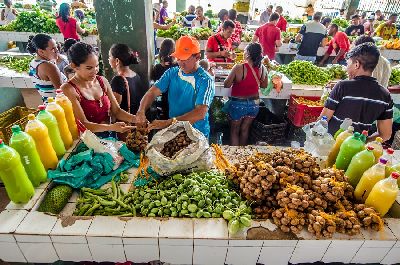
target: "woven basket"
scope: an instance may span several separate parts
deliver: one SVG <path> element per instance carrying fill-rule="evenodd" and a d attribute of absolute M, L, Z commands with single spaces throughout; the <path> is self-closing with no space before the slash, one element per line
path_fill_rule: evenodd
<path fill-rule="evenodd" d="M 24 130 L 26 125 L 28 121 L 28 115 L 34 113 L 32 114 L 37 114 L 38 110 L 30 108 L 18 106 L 4 112 L 0 114 L 0 139 L 4 140 L 7 145 L 12 135 L 12 131 L 11 129 L 13 125 L 20 125 L 22 130 Z"/>

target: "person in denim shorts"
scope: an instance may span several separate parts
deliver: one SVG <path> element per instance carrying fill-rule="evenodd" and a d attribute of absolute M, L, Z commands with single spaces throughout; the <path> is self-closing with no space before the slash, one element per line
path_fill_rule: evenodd
<path fill-rule="evenodd" d="M 240 145 L 243 146 L 247 144 L 250 127 L 259 110 L 259 87 L 266 87 L 268 84 L 267 71 L 266 67 L 262 65 L 263 56 L 262 55 L 262 46 L 258 43 L 251 43 L 246 48 L 244 54 L 245 62 L 242 64 L 236 64 L 232 69 L 224 84 L 226 88 L 232 87 L 232 91 L 231 96 L 228 102 L 228 113 L 230 120 L 231 145 L 236 146 Z"/>

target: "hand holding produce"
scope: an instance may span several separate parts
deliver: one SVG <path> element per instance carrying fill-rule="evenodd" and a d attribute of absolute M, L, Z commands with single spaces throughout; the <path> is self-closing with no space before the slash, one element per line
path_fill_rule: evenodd
<path fill-rule="evenodd" d="M 142 126 L 137 126 L 139 127 L 136 127 L 132 130 L 130 132 L 126 138 L 126 144 L 128 148 L 129 149 L 134 152 L 143 152 L 145 149 L 148 143 L 148 137 L 147 130 L 146 128 Z"/>

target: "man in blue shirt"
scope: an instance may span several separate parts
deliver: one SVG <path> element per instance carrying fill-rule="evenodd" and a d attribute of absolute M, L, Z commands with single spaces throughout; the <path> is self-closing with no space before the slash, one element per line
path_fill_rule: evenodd
<path fill-rule="evenodd" d="M 189 36 L 182 36 L 176 43 L 176 48 L 172 56 L 176 58 L 179 66 L 171 68 L 165 72 L 161 78 L 150 88 L 141 101 L 137 115 L 138 123 L 144 123 L 146 120 L 145 113 L 157 97 L 163 93 L 168 92 L 169 115 L 169 120 L 155 120 L 149 126 L 149 130 L 156 129 L 162 129 L 171 125 L 175 120 L 184 121 L 189 121 L 194 127 L 200 131 L 207 137 L 209 137 L 210 129 L 208 117 L 208 110 L 215 93 L 215 84 L 211 77 L 204 69 L 199 66 L 200 54 L 200 46 L 197 40 Z"/>

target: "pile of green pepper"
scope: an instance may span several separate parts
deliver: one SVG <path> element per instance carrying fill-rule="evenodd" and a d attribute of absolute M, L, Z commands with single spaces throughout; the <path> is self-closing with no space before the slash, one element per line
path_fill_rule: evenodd
<path fill-rule="evenodd" d="M 210 172 L 194 173 L 184 176 L 178 173 L 151 187 L 147 186 L 141 187 L 125 194 L 113 181 L 111 189 L 105 189 L 95 190 L 83 188 L 75 210 L 74 215 L 82 216 L 99 215 L 136 216 L 163 217 L 217 218 L 223 217 L 229 222 L 228 226 L 231 232 L 235 233 L 241 228 L 250 226 L 251 215 L 251 208 L 238 194 L 231 186 L 231 182 L 222 174 L 216 171 L 208 171 Z"/>
<path fill-rule="evenodd" d="M 12 56 L 5 56 L 1 58 L 0 59 L 0 65 L 2 65 L 17 72 L 28 72 L 29 70 L 29 66 L 34 57 L 32 56 L 28 56 L 19 58 Z"/>

